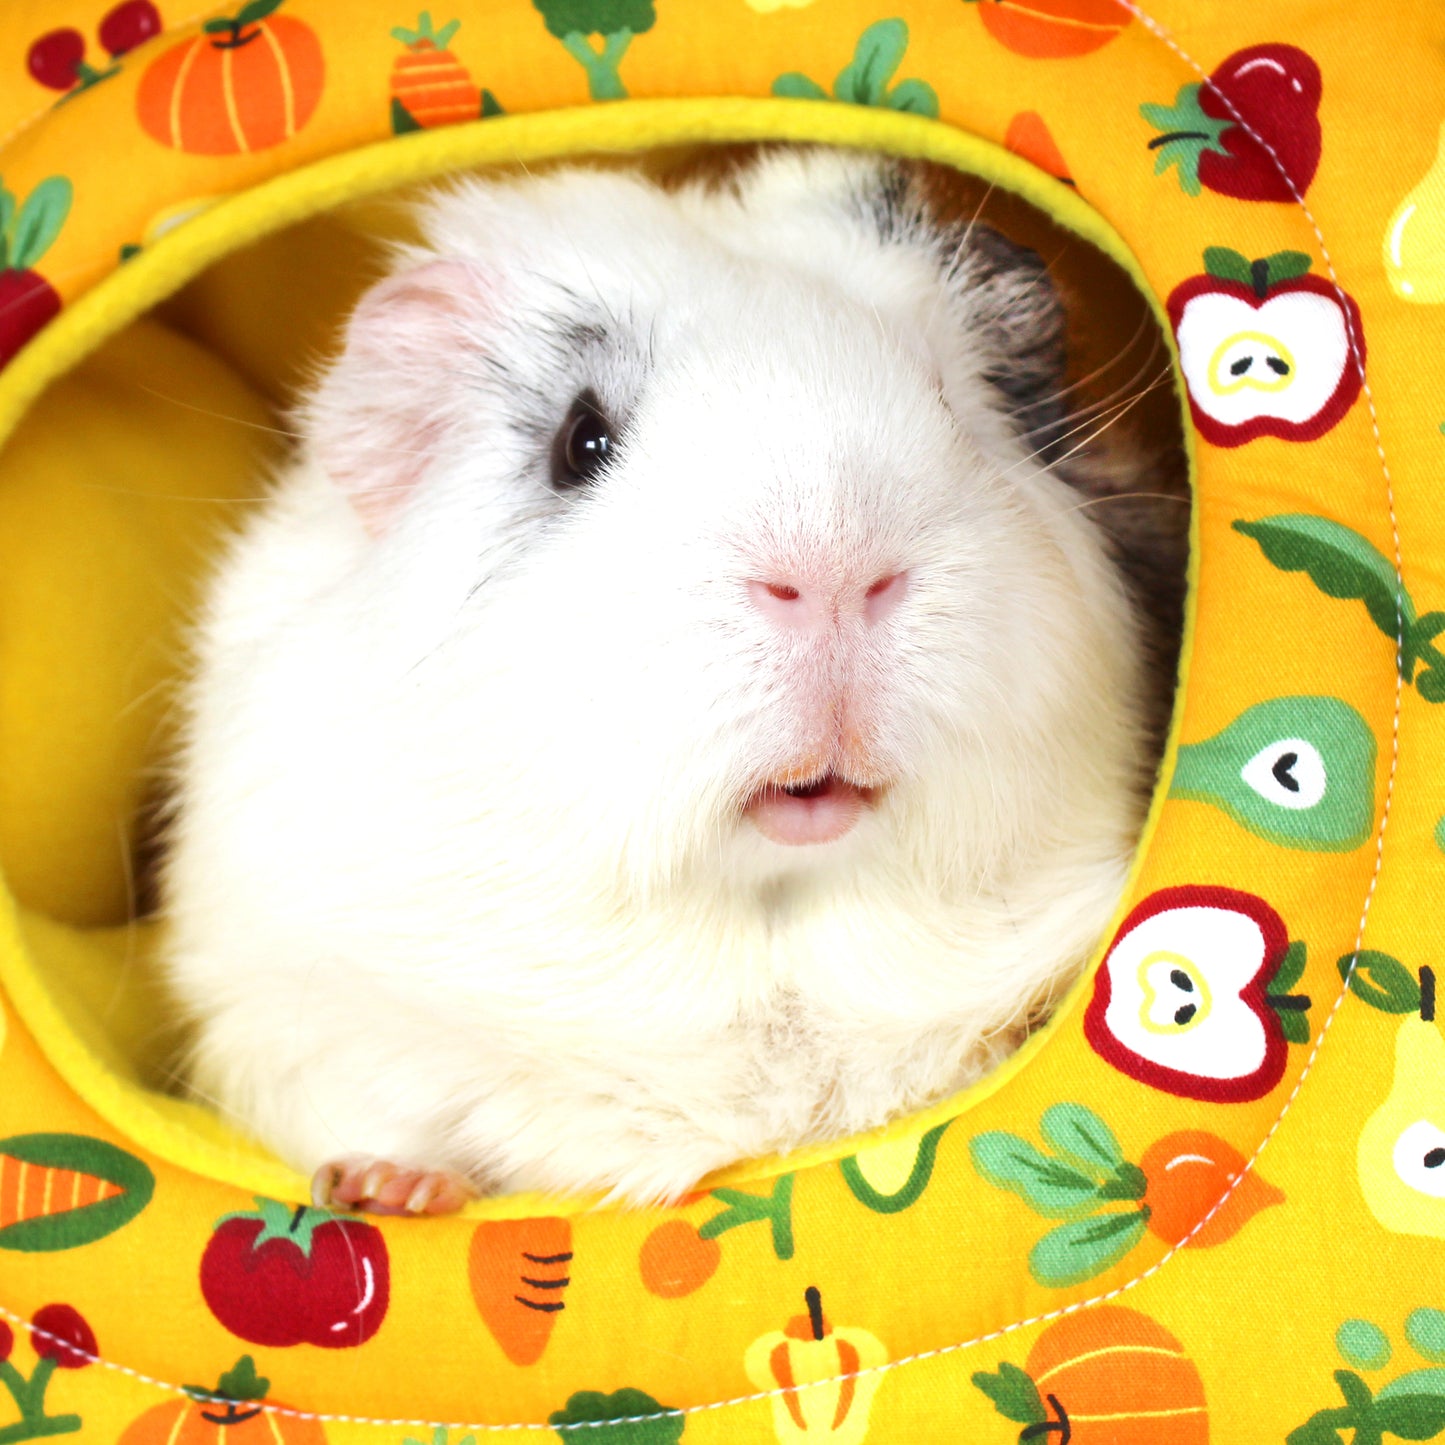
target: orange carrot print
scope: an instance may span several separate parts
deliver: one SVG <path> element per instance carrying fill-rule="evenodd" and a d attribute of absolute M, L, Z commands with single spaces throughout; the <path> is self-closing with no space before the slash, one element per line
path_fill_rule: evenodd
<path fill-rule="evenodd" d="M 1005 148 L 1030 162 L 1065 184 L 1073 185 L 1065 160 L 1045 122 L 1037 112 L 1027 111 L 1016 114 L 1010 122 L 1005 137 Z"/>
<path fill-rule="evenodd" d="M 535 1364 L 544 1353 L 559 1315 L 566 1308 L 565 1292 L 569 1284 L 572 1255 L 570 1222 L 563 1217 L 544 1217 L 480 1223 L 471 1242 L 468 1273 L 473 1299 L 484 1323 L 508 1359 L 520 1367 Z"/>
<path fill-rule="evenodd" d="M 414 28 L 396 27 L 390 33 L 407 48 L 393 63 L 390 81 L 393 132 L 398 133 L 444 126 L 500 113 L 493 97 L 474 83 L 467 69 L 447 47 L 462 23 L 456 18 L 436 31 L 429 12 L 423 11 Z"/>
<path fill-rule="evenodd" d="M 133 1219 L 149 1202 L 154 1186 L 153 1174 L 141 1161 L 103 1141 L 85 1136 L 58 1133 L 25 1135 L 0 1140 L 0 1250 L 46 1252 L 71 1248 L 104 1237 Z"/>

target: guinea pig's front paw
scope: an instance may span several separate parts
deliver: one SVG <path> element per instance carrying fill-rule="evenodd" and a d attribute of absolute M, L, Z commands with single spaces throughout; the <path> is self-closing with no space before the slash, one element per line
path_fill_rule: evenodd
<path fill-rule="evenodd" d="M 363 1155 L 326 1163 L 313 1174 L 311 1185 L 313 1203 L 320 1207 L 390 1215 L 436 1215 L 456 1212 L 480 1193 L 465 1176 L 449 1170 L 422 1170 Z"/>

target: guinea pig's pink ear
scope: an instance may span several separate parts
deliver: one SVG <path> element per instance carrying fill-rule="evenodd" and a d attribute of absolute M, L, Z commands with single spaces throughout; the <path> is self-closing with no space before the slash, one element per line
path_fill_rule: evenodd
<path fill-rule="evenodd" d="M 446 434 L 467 400 L 465 374 L 475 366 L 467 360 L 484 352 L 488 318 L 494 313 L 488 276 L 459 260 L 436 260 L 383 280 L 363 297 L 347 323 L 342 353 L 329 369 L 307 407 L 306 420 L 320 465 L 352 502 L 369 532 L 381 534 L 442 450 Z"/>

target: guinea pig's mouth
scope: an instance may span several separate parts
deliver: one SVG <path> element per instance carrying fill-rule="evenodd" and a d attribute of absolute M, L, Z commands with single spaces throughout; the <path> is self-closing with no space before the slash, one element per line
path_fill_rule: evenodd
<path fill-rule="evenodd" d="M 764 836 L 775 843 L 792 846 L 832 842 L 844 836 L 855 826 L 865 805 L 870 805 L 877 795 L 878 789 L 858 785 L 830 770 L 806 783 L 788 784 L 770 783 L 757 790 L 744 804 L 743 813 Z"/>

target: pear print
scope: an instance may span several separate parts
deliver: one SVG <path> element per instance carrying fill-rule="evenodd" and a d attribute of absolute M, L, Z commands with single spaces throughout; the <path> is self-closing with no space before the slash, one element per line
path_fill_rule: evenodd
<path fill-rule="evenodd" d="M 1383 257 L 1387 277 L 1394 292 L 1402 299 L 1421 304 L 1445 303 L 1445 124 L 1441 125 L 1439 150 L 1429 170 L 1403 198 L 1389 220 L 1383 243 Z"/>
<path fill-rule="evenodd" d="M 1255 704 L 1213 737 L 1181 747 L 1170 796 L 1215 805 L 1248 830 L 1280 846 L 1311 851 L 1347 851 L 1363 844 L 1373 831 L 1376 742 L 1357 709 L 1333 696 L 1288 696 Z"/>
<path fill-rule="evenodd" d="M 1396 1037 L 1395 1072 L 1389 1095 L 1364 1126 L 1358 1144 L 1357 1159 L 1359 1182 L 1367 1205 L 1380 1224 L 1391 1232 L 1445 1239 L 1445 1040 L 1434 1021 L 1415 1014 L 1403 1018 Z"/>

